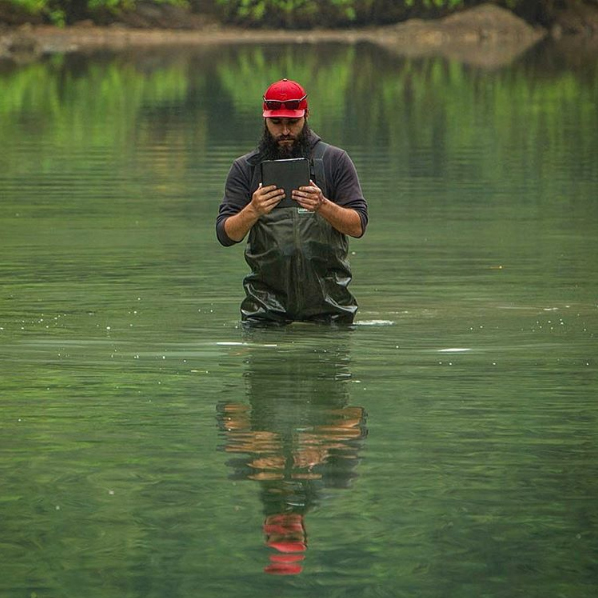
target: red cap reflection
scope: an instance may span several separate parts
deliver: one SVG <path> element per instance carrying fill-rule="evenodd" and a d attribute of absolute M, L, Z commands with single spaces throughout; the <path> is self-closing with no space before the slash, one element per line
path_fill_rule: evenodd
<path fill-rule="evenodd" d="M 303 568 L 300 562 L 304 559 L 304 555 L 299 553 L 305 552 L 307 548 L 306 535 L 303 519 L 303 515 L 295 513 L 286 513 L 272 515 L 266 518 L 263 528 L 266 538 L 266 545 L 279 552 L 270 555 L 270 564 L 264 568 L 264 572 L 277 575 L 295 575 L 301 573 Z"/>

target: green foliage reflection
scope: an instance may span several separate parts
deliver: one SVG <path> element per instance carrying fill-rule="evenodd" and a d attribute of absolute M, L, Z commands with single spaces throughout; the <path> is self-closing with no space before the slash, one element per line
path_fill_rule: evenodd
<path fill-rule="evenodd" d="M 594 98 L 598 95 L 597 77 L 589 75 L 585 78 L 568 69 L 547 69 L 542 77 L 530 77 L 525 64 L 491 74 L 439 58 L 415 59 L 397 57 L 370 46 L 327 45 L 313 49 L 291 44 L 283 47 L 253 46 L 176 53 L 159 58 L 140 55 L 106 57 L 81 63 L 75 58 L 60 58 L 16 68 L 1 75 L 0 116 L 5 124 L 0 130 L 2 147 L 14 147 L 23 128 L 37 127 L 44 142 L 25 156 L 9 152 L 2 160 L 9 172 L 24 160 L 54 160 L 56 146 L 74 150 L 73 160 L 85 160 L 75 149 L 92 146 L 119 147 L 139 142 L 142 135 L 164 135 L 169 123 L 157 126 L 167 114 L 187 122 L 178 132 L 186 141 L 207 150 L 213 134 L 239 140 L 238 131 L 258 131 L 260 98 L 267 84 L 284 76 L 304 82 L 310 94 L 311 125 L 334 143 L 393 153 L 417 145 L 437 146 L 437 152 L 453 152 L 473 146 L 472 135 L 483 132 L 496 147 L 497 155 L 544 147 L 543 139 L 558 134 L 557 121 L 575 104 L 576 131 L 597 129 Z M 563 141 L 576 147 L 589 141 L 574 136 Z M 220 120 L 220 111 L 225 111 L 227 117 Z M 486 166 L 497 174 L 495 165 Z M 479 125 L 469 126 L 472 119 Z"/>

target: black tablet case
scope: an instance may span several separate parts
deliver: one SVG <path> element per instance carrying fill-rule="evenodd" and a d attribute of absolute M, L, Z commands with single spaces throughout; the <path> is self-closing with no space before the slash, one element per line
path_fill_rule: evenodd
<path fill-rule="evenodd" d="M 261 162 L 262 185 L 265 187 L 273 184 L 285 190 L 285 196 L 276 207 L 297 207 L 298 203 L 291 198 L 291 191 L 310 184 L 310 174 L 309 161 L 305 158 L 292 158 L 294 159 L 270 160 Z"/>

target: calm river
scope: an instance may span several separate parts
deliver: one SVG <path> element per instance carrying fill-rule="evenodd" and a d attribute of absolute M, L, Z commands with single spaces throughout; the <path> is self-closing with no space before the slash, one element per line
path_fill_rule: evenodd
<path fill-rule="evenodd" d="M 4 598 L 237 598 L 245 597 L 592 598 L 598 592 L 598 67 L 540 46 L 506 67 L 488 70 L 439 58 L 402 58 L 370 45 L 313 45 L 275 47 L 248 45 L 48 57 L 38 63 L 0 68 L 0 340 L 1 474 L 0 594 Z M 251 149 L 261 133 L 260 97 L 267 84 L 286 75 L 303 82 L 310 92 L 312 129 L 353 157 L 371 208 L 367 236 L 351 242 L 354 292 L 361 307 L 352 331 L 295 324 L 283 330 L 244 333 L 237 320 L 245 267 L 241 245 L 223 249 L 215 239 L 214 220 L 231 160 Z"/>

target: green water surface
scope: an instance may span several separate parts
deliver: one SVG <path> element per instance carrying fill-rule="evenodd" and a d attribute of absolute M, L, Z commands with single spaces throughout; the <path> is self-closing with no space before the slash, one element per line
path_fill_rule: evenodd
<path fill-rule="evenodd" d="M 569 60 L 551 46 L 538 47 L 508 66 L 487 70 L 438 58 L 401 58 L 369 45 L 313 44 L 276 47 L 249 45 L 65 55 L 0 69 L 0 516 L 0 596 L 10 598 L 368 597 L 467 598 L 592 598 L 598 590 L 598 390 L 596 336 L 598 329 L 598 70 L 596 61 Z M 238 324 L 244 266 L 242 245 L 223 249 L 215 240 L 214 221 L 231 160 L 251 149 L 261 134 L 260 99 L 267 84 L 284 76 L 301 80 L 310 92 L 311 126 L 329 142 L 347 149 L 356 164 L 370 208 L 370 226 L 364 238 L 351 241 L 354 292 L 361 306 L 354 329 L 344 331 L 300 324 L 279 330 L 245 333 Z M 280 515 L 300 521 L 302 549 L 293 567 L 271 567 L 284 552 L 268 545 L 267 522 Z"/>

